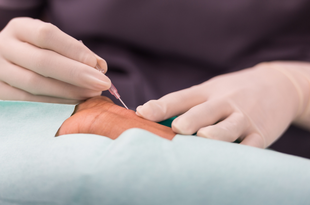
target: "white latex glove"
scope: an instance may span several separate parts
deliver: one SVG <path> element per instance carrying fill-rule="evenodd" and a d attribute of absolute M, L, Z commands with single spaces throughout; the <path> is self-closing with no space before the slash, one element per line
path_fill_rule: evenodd
<path fill-rule="evenodd" d="M 161 121 L 179 115 L 172 123 L 172 128 L 176 133 L 185 134 L 192 134 L 196 132 L 198 136 L 232 142 L 238 139 L 244 144 L 264 148 L 268 146 L 276 140 L 294 120 L 306 126 L 310 127 L 309 113 L 310 75 L 310 64 L 306 63 L 290 62 L 273 62 L 271 63 L 262 63 L 254 67 L 240 71 L 215 77 L 204 83 L 190 88 L 169 94 L 157 100 L 152 100 L 137 108 L 137 114 L 147 119 L 154 121 Z"/>
<path fill-rule="evenodd" d="M 0 32 L 0 100 L 19 100 L 49 102 L 62 103 L 75 103 L 90 97 L 100 95 L 102 90 L 106 90 L 110 88 L 111 83 L 109 78 L 94 68 L 98 64 L 102 69 L 107 70 L 107 66 L 105 61 L 97 56 L 84 45 L 77 40 L 66 34 L 52 24 L 29 18 L 15 18 L 9 22 L 7 26 Z"/>

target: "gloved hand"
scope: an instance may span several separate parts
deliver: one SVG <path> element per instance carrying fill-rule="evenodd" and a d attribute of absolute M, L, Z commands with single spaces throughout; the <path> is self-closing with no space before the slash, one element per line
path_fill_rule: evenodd
<path fill-rule="evenodd" d="M 100 95 L 102 90 L 106 90 L 110 88 L 111 83 L 109 78 L 94 68 L 98 64 L 102 69 L 107 70 L 107 66 L 105 61 L 97 56 L 79 41 L 66 34 L 51 24 L 29 18 L 15 18 L 9 22 L 7 26 L 0 32 L 0 100 L 19 100 L 48 102 L 67 103 L 75 103 L 90 97 Z"/>
<path fill-rule="evenodd" d="M 254 67 L 240 71 L 215 77 L 199 85 L 183 90 L 169 94 L 157 100 L 152 100 L 137 108 L 137 114 L 147 119 L 154 121 L 161 121 L 170 117 L 180 115 L 173 121 L 172 126 L 173 131 L 182 134 L 192 134 L 196 132 L 198 136 L 232 142 L 238 139 L 241 140 L 241 144 L 264 148 L 268 146 L 276 140 L 294 120 L 300 124 L 310 127 L 309 101 L 310 89 L 310 64 L 306 63 L 290 62 L 272 62 L 270 63 L 261 63 Z"/>

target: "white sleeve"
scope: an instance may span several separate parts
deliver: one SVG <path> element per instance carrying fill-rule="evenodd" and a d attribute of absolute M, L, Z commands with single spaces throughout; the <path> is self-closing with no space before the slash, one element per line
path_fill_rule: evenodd
<path fill-rule="evenodd" d="M 32 8 L 37 6 L 43 3 L 45 1 L 41 0 L 0 0 L 0 6 L 1 8 L 14 9 L 23 9 Z"/>

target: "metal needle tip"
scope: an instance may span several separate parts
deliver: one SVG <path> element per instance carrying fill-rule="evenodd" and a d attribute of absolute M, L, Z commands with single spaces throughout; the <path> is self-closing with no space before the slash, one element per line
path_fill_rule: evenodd
<path fill-rule="evenodd" d="M 121 99 L 120 97 L 119 99 L 120 101 L 127 110 L 128 110 L 128 108 L 125 104 Z"/>

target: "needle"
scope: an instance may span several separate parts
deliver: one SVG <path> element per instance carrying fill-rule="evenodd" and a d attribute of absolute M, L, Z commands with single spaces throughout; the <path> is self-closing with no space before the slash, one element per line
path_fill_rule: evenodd
<path fill-rule="evenodd" d="M 119 100 L 127 110 L 128 108 L 125 104 L 121 99 L 119 94 L 115 86 L 111 83 L 111 87 L 110 87 L 109 91 L 114 97 L 115 95 L 115 98 Z M 97 63 L 96 68 L 96 69 L 103 73 L 104 73 L 104 70 L 101 69 L 100 66 L 99 67 Z"/>
<path fill-rule="evenodd" d="M 115 96 L 115 98 L 119 100 L 127 110 L 128 108 L 123 101 L 122 101 L 118 92 L 114 85 L 111 83 L 111 88 L 109 90 L 110 93 Z"/>
<path fill-rule="evenodd" d="M 119 100 L 127 110 L 128 108 L 123 101 L 122 101 L 118 92 L 114 85 L 111 83 L 111 89 L 110 87 L 109 91 L 114 97 L 115 95 L 115 98 Z M 105 74 L 104 70 L 97 64 L 95 68 L 102 73 Z M 83 44 L 82 40 L 78 40 L 82 43 Z"/>

